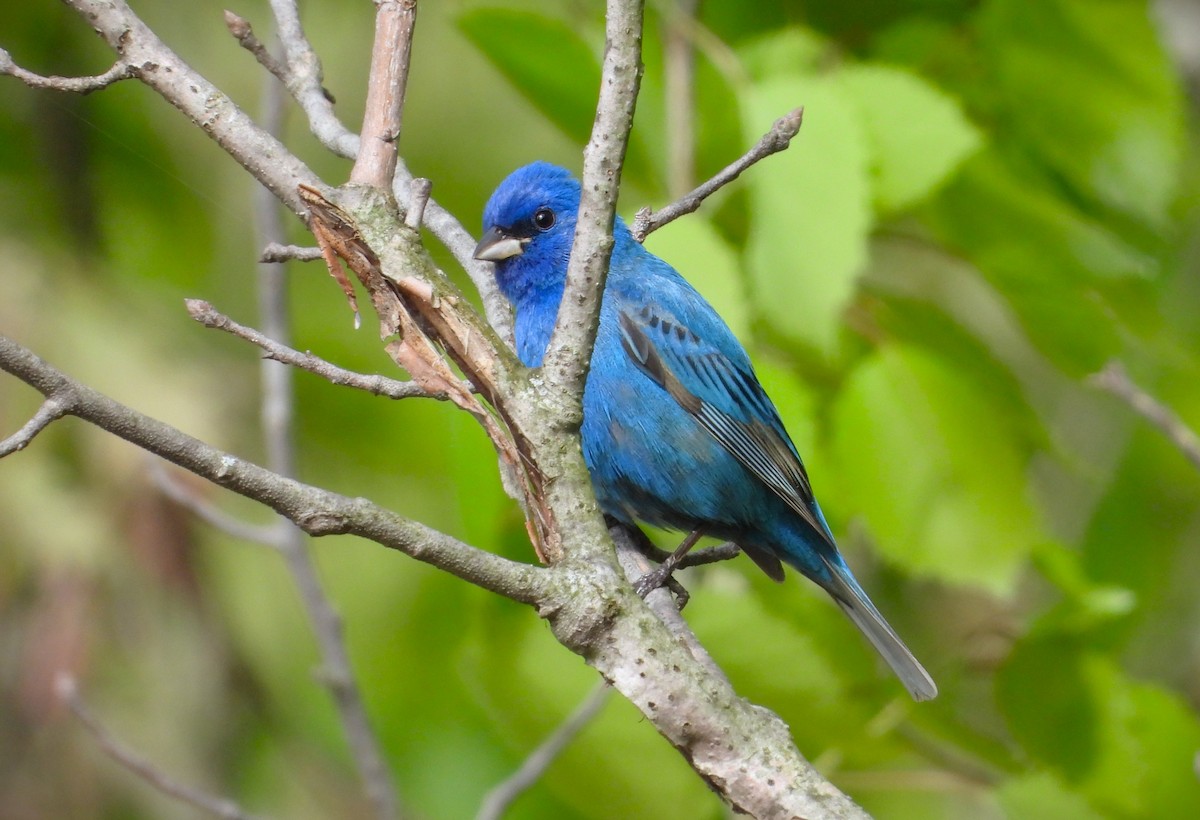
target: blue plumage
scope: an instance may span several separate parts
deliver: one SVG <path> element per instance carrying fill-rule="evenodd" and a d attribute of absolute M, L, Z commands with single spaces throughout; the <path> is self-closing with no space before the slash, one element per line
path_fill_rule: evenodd
<path fill-rule="evenodd" d="M 746 351 L 712 307 L 669 265 L 642 247 L 618 218 L 598 333 L 583 399 L 582 447 L 599 503 L 607 514 L 630 524 L 637 520 L 688 532 L 703 527 L 706 534 L 736 542 L 772 579 L 783 580 L 782 560 L 823 587 L 864 633 L 918 701 L 935 697 L 937 687 L 865 595 L 842 558 L 810 486 L 808 476 L 772 402 L 760 386 Z M 535 163 L 515 171 L 495 190 L 484 211 L 485 234 L 476 251 L 477 258 L 495 261 L 498 286 L 516 308 L 515 331 L 518 355 L 527 366 L 539 366 L 555 323 L 575 229 L 581 187 L 567 170 L 545 163 Z"/>

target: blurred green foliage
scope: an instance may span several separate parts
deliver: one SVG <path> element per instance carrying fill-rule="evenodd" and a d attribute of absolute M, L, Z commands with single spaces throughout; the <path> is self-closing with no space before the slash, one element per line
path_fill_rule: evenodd
<path fill-rule="evenodd" d="M 792 107 L 807 106 L 800 137 L 693 214 L 647 241 L 709 295 L 747 343 L 806 460 L 825 508 L 860 578 L 941 684 L 939 700 L 914 707 L 836 609 L 808 584 L 771 585 L 743 560 L 689 574 L 689 620 L 741 692 L 784 716 L 807 756 L 880 818 L 1200 817 L 1200 642 L 1200 478 L 1170 442 L 1083 379 L 1113 356 L 1193 426 L 1200 426 L 1200 340 L 1196 109 L 1143 1 L 905 0 L 889 4 L 700 0 L 696 50 L 696 180 L 727 164 Z M 330 702 L 313 675 L 318 656 L 295 592 L 277 556 L 200 526 L 155 493 L 133 448 L 67 419 L 0 464 L 0 804 L 8 818 L 191 816 L 100 756 L 50 694 L 54 673 L 73 669 L 89 699 L 118 732 L 177 776 L 279 817 L 362 816 L 367 809 Z M 195 326 L 181 309 L 183 296 L 207 298 L 240 321 L 255 323 L 251 179 L 167 105 L 134 82 L 79 99 L 31 90 L 6 77 L 0 87 L 0 328 L 87 383 L 223 448 L 259 460 L 256 350 Z M 414 817 L 462 817 L 585 697 L 596 677 L 528 611 L 372 545 L 334 537 L 313 544 L 398 785 Z M 513 167 L 540 157 L 576 167 L 591 119 L 604 27 L 597 3 L 422 3 L 401 150 L 409 165 L 471 229 L 490 189 Z M 469 418 L 437 403 L 389 403 L 297 375 L 300 474 L 307 481 L 372 499 L 491 550 L 532 561 L 519 515 L 500 490 L 491 449 Z M 719 802 L 631 707 L 615 698 L 511 813 L 515 818 L 722 817 Z M 146 0 L 135 6 L 168 43 L 252 112 L 265 80 L 225 31 L 219 5 Z M 621 212 L 667 202 L 663 33 L 680 19 L 671 0 L 649 3 L 644 78 Z M 48 0 L 0 9 L 0 42 L 22 66 L 48 74 L 98 73 L 111 59 L 82 21 Z M 336 289 L 316 266 L 292 266 L 296 345 L 354 369 L 391 371 L 371 332 L 355 333 Z M 371 5 L 312 0 L 304 18 L 347 124 L 361 115 Z M 0 379 L 0 436 L 17 429 L 39 404 L 34 391 Z M 325 154 L 293 113 L 287 142 L 334 184 L 349 166 Z M 263 511 L 204 485 L 198 489 L 233 513 L 262 521 Z M 267 32 L 267 4 L 257 0 L 235 10 Z"/>

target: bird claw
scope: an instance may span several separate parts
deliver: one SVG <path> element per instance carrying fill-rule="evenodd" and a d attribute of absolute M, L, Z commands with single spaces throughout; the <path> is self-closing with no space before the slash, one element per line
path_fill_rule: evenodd
<path fill-rule="evenodd" d="M 644 599 L 652 592 L 665 584 L 671 576 L 673 569 L 664 565 L 640 577 L 634 584 L 635 590 L 639 596 Z"/>
<path fill-rule="evenodd" d="M 665 586 L 676 598 L 677 608 L 681 611 L 686 605 L 690 599 L 690 594 L 687 590 L 672 574 L 676 567 L 665 564 L 644 575 L 634 583 L 634 587 L 639 597 L 644 598 L 657 589 Z"/>

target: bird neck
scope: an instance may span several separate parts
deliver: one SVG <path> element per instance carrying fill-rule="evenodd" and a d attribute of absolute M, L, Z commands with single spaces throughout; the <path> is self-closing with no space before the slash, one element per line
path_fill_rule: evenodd
<path fill-rule="evenodd" d="M 518 356 L 527 367 L 539 367 L 553 331 L 563 293 L 563 281 L 558 279 L 556 286 L 546 287 L 529 291 L 523 300 L 515 303 L 517 308 L 514 330 Z"/>

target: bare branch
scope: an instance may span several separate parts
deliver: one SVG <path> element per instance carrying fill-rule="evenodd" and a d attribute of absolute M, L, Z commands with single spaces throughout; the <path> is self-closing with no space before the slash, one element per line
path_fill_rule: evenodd
<path fill-rule="evenodd" d="M 535 604 L 543 599 L 544 575 L 538 567 L 512 561 L 476 548 L 385 509 L 363 498 L 351 498 L 289 479 L 206 444 L 166 424 L 135 411 L 63 374 L 16 342 L 0 334 L 0 368 L 65 405 L 67 412 L 219 485 L 274 509 L 312 536 L 353 533 L 441 569 L 471 583 L 522 603 Z"/>
<path fill-rule="evenodd" d="M 72 93 L 87 94 L 106 87 L 122 80 L 129 79 L 136 75 L 127 59 L 120 59 L 107 71 L 100 75 L 77 77 L 43 76 L 29 71 L 18 66 L 7 51 L 0 47 L 0 75 L 10 75 L 31 87 Z"/>
<path fill-rule="evenodd" d="M 293 261 L 307 262 L 322 259 L 321 249 L 317 247 L 306 247 L 269 242 L 263 249 L 258 261 L 264 263 L 275 263 Z"/>
<path fill-rule="evenodd" d="M 375 395 L 397 400 L 415 397 L 425 397 L 445 400 L 448 396 L 444 393 L 431 393 L 415 382 L 398 380 L 380 375 L 367 375 L 339 367 L 310 353 L 299 351 L 274 341 L 261 332 L 240 324 L 218 311 L 208 301 L 189 299 L 184 301 L 189 314 L 197 321 L 207 327 L 224 331 L 250 342 L 265 351 L 269 359 L 308 371 L 337 385 L 352 387 Z"/>
<path fill-rule="evenodd" d="M 596 717 L 607 702 L 611 687 L 602 680 L 568 718 L 531 753 L 514 773 L 487 793 L 476 816 L 476 820 L 500 820 L 513 802 L 538 781 L 549 767 L 584 727 Z"/>
<path fill-rule="evenodd" d="M 656 212 L 644 208 L 638 211 L 631 227 L 633 235 L 640 243 L 652 232 L 682 216 L 697 211 L 705 199 L 736 178 L 749 167 L 768 156 L 786 149 L 801 127 L 803 116 L 802 106 L 780 118 L 750 151 L 684 197 Z"/>
<path fill-rule="evenodd" d="M 338 156 L 354 160 L 360 150 L 360 137 L 341 123 L 333 109 L 333 101 L 323 87 L 322 67 L 319 59 L 304 33 L 295 0 L 270 0 L 279 38 L 284 50 L 287 69 L 286 86 L 305 113 L 311 131 L 324 146 Z"/>
<path fill-rule="evenodd" d="M 226 26 L 242 47 L 251 53 L 261 65 L 286 86 L 289 78 L 286 66 L 274 57 L 254 33 L 250 22 L 231 11 L 225 9 L 224 16 Z"/>
<path fill-rule="evenodd" d="M 350 182 L 371 185 L 382 190 L 388 190 L 395 172 L 397 154 L 396 143 L 400 136 L 402 117 L 416 16 L 416 0 L 376 0 L 377 9 L 374 41 L 359 153 L 350 175 Z"/>
<path fill-rule="evenodd" d="M 554 331 L 544 355 L 542 368 L 551 390 L 560 394 L 567 403 L 560 417 L 568 425 L 576 426 L 581 417 L 580 400 L 598 325 L 600 305 L 613 245 L 612 230 L 623 165 L 643 68 L 641 60 L 644 0 L 609 0 L 606 13 L 606 42 L 597 110 L 591 137 L 584 151 L 582 193 L 565 287 Z"/>
<path fill-rule="evenodd" d="M 685 568 L 710 564 L 730 560 L 741 554 L 741 549 L 736 543 L 727 542 L 722 544 L 695 551 L 688 554 L 679 562 L 679 568 Z"/>
<path fill-rule="evenodd" d="M 1190 428 L 1168 407 L 1160 402 L 1133 383 L 1123 365 L 1116 359 L 1106 365 L 1104 369 L 1088 378 L 1088 383 L 1118 397 L 1165 435 L 1194 467 L 1200 470 L 1200 437 Z"/>
<path fill-rule="evenodd" d="M 163 494 L 212 527 L 234 538 L 276 549 L 281 547 L 284 529 L 279 525 L 255 525 L 227 514 L 174 476 L 157 460 L 148 460 L 148 470 L 152 479 Z"/>
<path fill-rule="evenodd" d="M 405 215 L 405 225 L 414 230 L 419 230 L 423 222 L 425 210 L 429 202 L 432 184 L 428 179 L 420 178 L 413 178 L 409 184 L 409 196 L 407 209 Z"/>
<path fill-rule="evenodd" d="M 737 544 L 730 542 L 692 551 L 682 557 L 676 566 L 680 569 L 731 560 L 741 554 L 741 549 Z M 640 552 L 660 564 L 671 556 L 670 552 L 658 548 L 646 538 L 645 543 L 638 546 Z"/>
<path fill-rule="evenodd" d="M 180 782 L 157 767 L 148 759 L 115 737 L 94 714 L 82 699 L 75 679 L 64 671 L 55 678 L 55 693 L 94 738 L 104 753 L 137 775 L 160 792 L 200 810 L 227 820 L 251 820 L 254 816 L 247 813 L 230 799 L 211 795 Z"/>
<path fill-rule="evenodd" d="M 43 403 L 33 417 L 17 432 L 0 442 L 0 459 L 25 448 L 38 434 L 52 423 L 65 415 L 67 410 L 60 400 L 50 396 Z"/>

